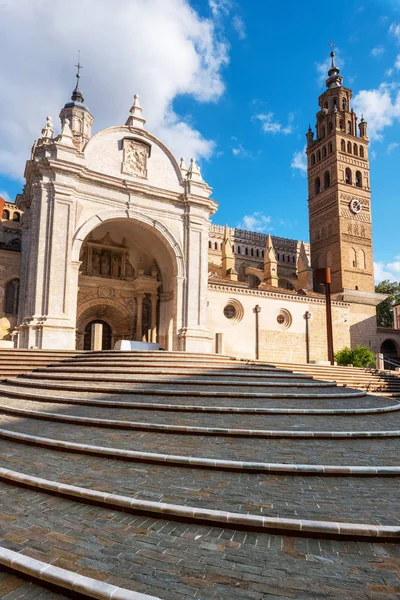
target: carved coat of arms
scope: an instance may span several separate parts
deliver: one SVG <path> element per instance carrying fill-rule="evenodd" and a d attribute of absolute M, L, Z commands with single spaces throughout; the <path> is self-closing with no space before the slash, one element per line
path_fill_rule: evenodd
<path fill-rule="evenodd" d="M 124 149 L 122 171 L 128 174 L 140 177 L 147 177 L 147 169 L 148 147 L 134 140 L 124 139 L 123 151 Z"/>

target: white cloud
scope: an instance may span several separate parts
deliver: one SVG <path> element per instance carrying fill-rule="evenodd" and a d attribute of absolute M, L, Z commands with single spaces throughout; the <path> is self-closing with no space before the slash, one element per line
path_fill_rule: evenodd
<path fill-rule="evenodd" d="M 392 77 L 393 73 L 393 68 L 390 68 L 385 71 L 385 76 L 390 77 Z"/>
<path fill-rule="evenodd" d="M 270 226 L 271 221 L 271 217 L 267 216 L 260 212 L 255 212 L 249 215 L 245 215 L 242 220 L 237 226 L 237 228 L 256 232 L 264 233 L 273 229 Z"/>
<path fill-rule="evenodd" d="M 383 140 L 382 130 L 391 125 L 400 118 L 400 93 L 394 85 L 383 83 L 376 89 L 368 90 L 361 90 L 355 97 L 353 101 L 353 108 L 359 115 L 363 114 L 368 124 L 368 134 L 371 140 Z"/>
<path fill-rule="evenodd" d="M 385 48 L 382 46 L 376 46 L 378 47 L 374 47 L 371 51 L 371 55 L 374 57 L 378 57 L 382 55 L 385 51 Z"/>
<path fill-rule="evenodd" d="M 215 143 L 204 138 L 194 125 L 174 112 L 173 101 L 180 94 L 190 95 L 200 102 L 216 101 L 225 92 L 221 71 L 228 61 L 228 47 L 216 31 L 215 23 L 210 19 L 202 19 L 186 0 L 85 0 L 83 14 L 80 0 L 6 0 L 1 3 L 2 33 L 0 37 L 0 56 L 13 56 L 13 61 L 3 61 L 0 77 L 0 88 L 14 101 L 3 102 L 0 114 L 0 168 L 5 174 L 20 177 L 34 139 L 38 136 L 48 114 L 53 115 L 57 130 L 57 116 L 61 108 L 69 99 L 74 83 L 75 48 L 80 48 L 83 66 L 81 86 L 86 102 L 95 118 L 96 130 L 125 122 L 135 92 L 139 94 L 149 130 L 162 138 L 177 155 L 207 157 L 211 155 Z"/>
<path fill-rule="evenodd" d="M 10 196 L 8 192 L 4 190 L 0 190 L 0 198 L 4 199 L 7 202 L 13 202 L 13 201 Z"/>
<path fill-rule="evenodd" d="M 397 40 L 399 43 L 400 41 L 400 24 L 398 23 L 392 23 L 389 28 L 389 33 L 393 35 Z"/>
<path fill-rule="evenodd" d="M 219 17 L 228 15 L 232 7 L 232 0 L 209 0 L 209 4 L 212 14 L 214 18 L 219 18 Z"/>
<path fill-rule="evenodd" d="M 374 262 L 374 275 L 375 283 L 378 283 L 384 280 L 388 280 L 392 282 L 396 282 L 400 281 L 400 255 L 397 255 L 392 262 L 385 263 L 383 262 Z"/>
<path fill-rule="evenodd" d="M 304 176 L 307 172 L 307 166 L 306 149 L 306 145 L 302 150 L 295 152 L 292 159 L 291 166 L 292 169 L 298 169 Z"/>
<path fill-rule="evenodd" d="M 387 152 L 390 153 L 398 147 L 399 147 L 400 144 L 396 142 L 392 142 L 394 143 L 390 143 L 388 146 Z"/>
<path fill-rule="evenodd" d="M 246 39 L 247 36 L 245 28 L 245 24 L 243 20 L 240 16 L 236 15 L 233 17 L 232 24 L 233 26 L 238 35 L 239 39 L 242 40 Z"/>
<path fill-rule="evenodd" d="M 399 53 L 396 57 L 394 67 L 397 71 L 398 70 L 400 69 L 400 55 Z"/>
<path fill-rule="evenodd" d="M 253 119 L 259 120 L 262 124 L 262 130 L 266 133 L 270 133 L 274 134 L 278 133 L 282 133 L 286 135 L 293 132 L 293 128 L 294 114 L 289 112 L 288 118 L 287 125 L 283 126 L 280 122 L 274 119 L 274 114 L 275 113 L 271 112 L 254 115 Z"/>

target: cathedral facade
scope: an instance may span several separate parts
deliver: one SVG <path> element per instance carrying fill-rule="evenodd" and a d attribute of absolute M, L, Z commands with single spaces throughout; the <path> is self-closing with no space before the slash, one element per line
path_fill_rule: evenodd
<path fill-rule="evenodd" d="M 157 342 L 167 349 L 200 352 L 222 352 L 243 357 L 285 362 L 301 362 L 327 359 L 325 300 L 313 277 L 317 268 L 330 267 L 332 274 L 334 350 L 362 343 L 378 353 L 383 343 L 391 338 L 400 356 L 399 332 L 376 328 L 376 305 L 384 298 L 374 292 L 367 122 L 362 118 L 359 124 L 351 105 L 351 89 L 344 87 L 333 57 L 326 90 L 320 97 L 315 134 L 310 128 L 307 137 L 310 243 L 215 225 L 210 222 L 218 206 L 194 159 L 189 165 L 177 160 L 164 144 L 147 130 L 140 101 L 136 95 L 125 124 L 114 126 L 92 135 L 93 117 L 84 102 L 78 79 L 70 101 L 60 110 L 61 130 L 57 136 L 48 117 L 25 168 L 26 185 L 14 204 L 5 204 L 0 229 L 0 272 L 3 313 L 0 318 L 0 342 L 21 348 L 66 349 L 93 349 L 93 326 L 100 326 L 102 349 L 110 349 L 121 339 Z"/>

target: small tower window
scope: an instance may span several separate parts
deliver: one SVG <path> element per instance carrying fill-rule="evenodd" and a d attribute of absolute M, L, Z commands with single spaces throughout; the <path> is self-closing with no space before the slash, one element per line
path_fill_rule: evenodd
<path fill-rule="evenodd" d="M 328 147 L 328 151 L 330 154 L 333 153 L 333 146 L 332 142 L 329 142 Z"/>
<path fill-rule="evenodd" d="M 363 146 L 360 145 L 359 149 L 359 153 L 360 157 L 364 158 L 364 150 Z"/>
<path fill-rule="evenodd" d="M 325 158 L 326 158 L 327 154 L 326 146 L 325 145 L 322 149 L 322 157 Z"/>
<path fill-rule="evenodd" d="M 256 252 L 256 256 L 259 257 L 259 251 L 257 248 Z"/>
<path fill-rule="evenodd" d="M 317 155 L 317 160 L 318 162 L 321 161 L 321 152 L 322 151 L 318 150 Z"/>
<path fill-rule="evenodd" d="M 5 220 L 9 220 L 10 216 L 10 214 L 8 210 L 4 210 L 2 214 L 2 219 Z"/>
<path fill-rule="evenodd" d="M 264 258 L 264 250 L 262 250 L 262 258 Z"/>
<path fill-rule="evenodd" d="M 292 262 L 295 263 L 295 257 L 293 254 L 292 258 Z"/>
<path fill-rule="evenodd" d="M 333 97 L 333 102 L 332 104 L 334 110 L 336 106 L 337 108 L 337 97 Z"/>
<path fill-rule="evenodd" d="M 246 246 L 245 251 L 245 255 L 248 255 L 248 249 Z"/>
<path fill-rule="evenodd" d="M 351 121 L 348 121 L 347 126 L 347 130 L 348 134 L 352 134 L 352 126 Z"/>
<path fill-rule="evenodd" d="M 312 154 L 311 157 L 311 164 L 312 166 L 315 165 L 315 154 Z"/>
<path fill-rule="evenodd" d="M 328 108 L 328 104 L 327 100 L 324 104 L 324 106 L 327 110 Z"/>
<path fill-rule="evenodd" d="M 346 145 L 344 140 L 342 138 L 341 143 L 341 151 L 344 152 L 345 152 L 346 148 Z"/>
<path fill-rule="evenodd" d="M 356 174 L 355 183 L 356 187 L 362 188 L 362 175 L 360 171 L 357 171 Z"/>
<path fill-rule="evenodd" d="M 354 144 L 353 147 L 353 154 L 356 156 L 358 156 L 358 149 L 357 144 Z"/>
<path fill-rule="evenodd" d="M 329 122 L 329 132 L 332 132 L 333 130 L 333 123 L 331 122 Z"/>
<path fill-rule="evenodd" d="M 217 250 L 218 250 L 218 245 L 216 241 L 214 244 L 214 249 Z"/>
<path fill-rule="evenodd" d="M 357 254 L 355 249 L 354 248 L 350 248 L 350 265 L 352 268 L 356 268 L 357 266 Z"/>
<path fill-rule="evenodd" d="M 340 120 L 340 130 L 343 130 L 343 122 L 344 121 Z"/>
<path fill-rule="evenodd" d="M 318 176 L 315 180 L 315 194 L 319 194 L 321 190 L 321 186 L 320 179 Z"/>
<path fill-rule="evenodd" d="M 347 110 L 347 102 L 346 98 L 343 98 L 342 101 L 342 110 L 345 111 Z"/>
<path fill-rule="evenodd" d="M 358 267 L 363 270 L 366 269 L 366 262 L 365 253 L 361 248 L 358 252 Z"/>
<path fill-rule="evenodd" d="M 212 244 L 210 240 L 208 244 L 209 249 L 213 248 L 212 247 Z"/>
<path fill-rule="evenodd" d="M 285 262 L 285 256 L 283 253 L 282 257 L 282 261 Z"/>
<path fill-rule="evenodd" d="M 346 168 L 345 175 L 345 183 L 351 185 L 352 183 L 352 173 L 350 169 L 351 168 Z"/>
<path fill-rule="evenodd" d="M 237 248 L 237 253 L 240 254 L 241 254 L 241 248 L 239 245 Z"/>
<path fill-rule="evenodd" d="M 235 251 L 234 245 L 232 245 L 232 253 L 236 252 Z M 222 251 L 222 248 L 221 249 Z"/>
<path fill-rule="evenodd" d="M 350 155 L 352 152 L 352 147 L 351 142 L 348 142 L 347 145 L 347 151 Z"/>
<path fill-rule="evenodd" d="M 324 175 L 324 189 L 326 189 L 330 187 L 330 175 L 329 171 L 326 171 Z"/>
<path fill-rule="evenodd" d="M 322 126 L 321 129 L 321 138 L 325 138 L 326 133 L 325 132 L 325 126 Z"/>
<path fill-rule="evenodd" d="M 254 251 L 252 247 L 251 249 L 250 253 L 251 251 L 251 256 L 254 256 Z"/>
<path fill-rule="evenodd" d="M 280 259 L 280 255 L 281 254 L 277 253 L 277 258 L 278 262 Z"/>

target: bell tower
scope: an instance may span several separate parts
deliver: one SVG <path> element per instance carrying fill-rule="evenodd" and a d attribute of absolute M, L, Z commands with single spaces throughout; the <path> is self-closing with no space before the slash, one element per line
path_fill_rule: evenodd
<path fill-rule="evenodd" d="M 351 106 L 352 91 L 342 85 L 343 79 L 338 68 L 335 64 L 335 53 L 331 51 L 331 65 L 326 82 L 327 88 L 319 98 L 315 138 L 310 126 L 307 134 L 308 196 L 311 258 L 312 269 L 330 267 L 332 276 L 332 293 L 339 293 L 345 291 L 374 292 L 370 190 L 370 174 L 368 154 L 367 122 L 362 118 L 357 128 L 357 117 Z"/>

